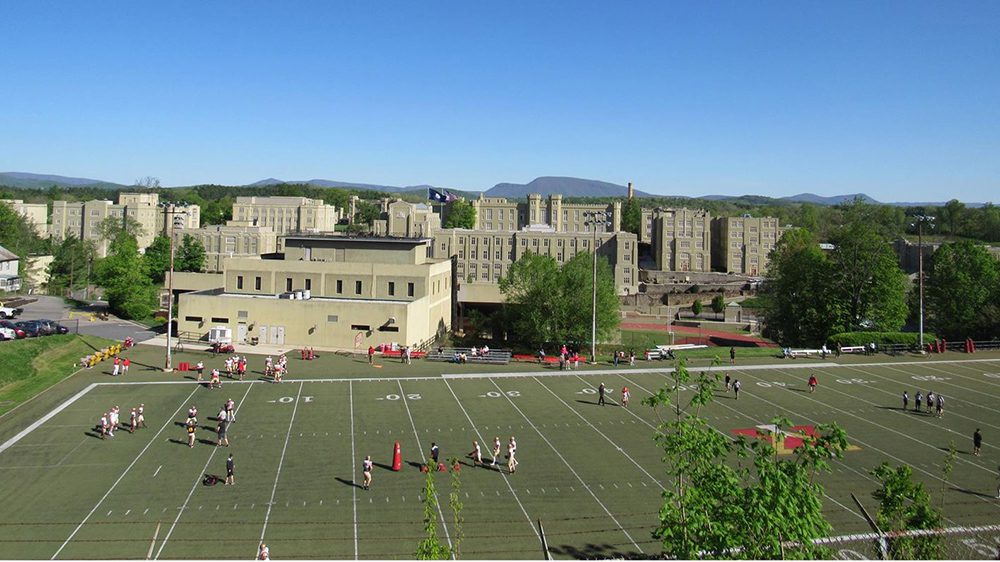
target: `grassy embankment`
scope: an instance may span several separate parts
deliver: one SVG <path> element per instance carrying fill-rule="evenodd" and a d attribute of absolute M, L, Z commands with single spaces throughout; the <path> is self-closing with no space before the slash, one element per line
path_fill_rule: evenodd
<path fill-rule="evenodd" d="M 61 381 L 78 370 L 76 365 L 80 358 L 113 343 L 103 338 L 73 334 L 67 334 L 3 342 L 0 346 L 0 365 L 4 365 L 0 372 L 0 414 L 6 413 L 15 407 Z"/>

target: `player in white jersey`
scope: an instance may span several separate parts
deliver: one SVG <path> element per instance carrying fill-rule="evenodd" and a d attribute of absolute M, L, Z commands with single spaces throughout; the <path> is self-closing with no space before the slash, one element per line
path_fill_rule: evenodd
<path fill-rule="evenodd" d="M 511 474 L 515 472 L 518 464 L 518 462 L 515 457 L 517 447 L 515 439 L 512 435 L 508 444 L 508 470 Z"/>
<path fill-rule="evenodd" d="M 492 461 L 491 466 L 496 466 L 497 462 L 497 458 L 501 455 L 501 442 L 499 436 L 495 436 L 492 453 L 493 457 Z"/>
<path fill-rule="evenodd" d="M 140 404 L 137 410 L 137 422 L 138 426 L 145 428 L 146 427 L 144 415 L 144 404 Z"/>
<path fill-rule="evenodd" d="M 473 460 L 473 466 L 482 466 L 483 464 L 481 457 L 481 448 L 477 441 L 473 441 L 473 449 L 467 456 Z"/>

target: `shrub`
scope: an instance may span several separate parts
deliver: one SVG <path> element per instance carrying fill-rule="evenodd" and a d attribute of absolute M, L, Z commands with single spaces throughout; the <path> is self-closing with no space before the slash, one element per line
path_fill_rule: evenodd
<path fill-rule="evenodd" d="M 829 339 L 832 344 L 840 343 L 843 346 L 852 346 L 867 345 L 873 341 L 879 345 L 903 344 L 910 346 L 917 346 L 919 341 L 919 334 L 914 332 L 845 332 L 832 335 Z M 925 342 L 932 341 L 937 338 L 934 334 L 925 332 L 924 337 Z"/>

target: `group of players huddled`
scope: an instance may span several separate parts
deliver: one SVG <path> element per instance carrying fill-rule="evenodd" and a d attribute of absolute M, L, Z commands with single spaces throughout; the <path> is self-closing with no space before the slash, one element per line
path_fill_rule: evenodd
<path fill-rule="evenodd" d="M 95 429 L 102 440 L 110 437 L 114 437 L 115 430 L 121 428 L 127 429 L 130 433 L 134 433 L 138 428 L 145 428 L 146 426 L 144 415 L 144 404 L 140 404 L 139 406 L 131 408 L 129 414 L 129 419 L 123 424 L 120 418 L 120 409 L 117 405 L 101 415 Z"/>

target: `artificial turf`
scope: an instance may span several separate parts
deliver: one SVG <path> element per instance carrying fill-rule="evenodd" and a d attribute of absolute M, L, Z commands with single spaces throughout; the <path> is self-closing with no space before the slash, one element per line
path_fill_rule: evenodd
<path fill-rule="evenodd" d="M 444 457 L 461 456 L 462 558 L 540 558 L 539 519 L 554 558 L 657 555 L 660 546 L 651 538 L 663 486 L 669 485 L 652 435 L 658 414 L 639 402 L 668 381 L 667 364 L 640 362 L 636 368 L 603 366 L 569 373 L 527 365 L 493 367 L 419 362 L 371 368 L 362 358 L 328 356 L 312 362 L 291 357 L 291 374 L 283 384 L 225 381 L 221 391 L 198 386 L 183 373 L 156 373 L 163 349 L 133 349 L 133 373 L 125 379 L 106 376 L 104 367 L 79 374 L 79 390 L 100 382 L 0 454 L 0 545 L 3 558 L 146 558 L 242 558 L 253 556 L 262 537 L 274 558 L 412 558 L 422 530 L 424 475 L 418 469 L 435 441 Z M 992 436 L 1000 430 L 1000 356 L 947 354 L 943 357 L 899 359 L 875 363 L 872 358 L 844 358 L 840 364 L 803 360 L 719 367 L 744 383 L 739 400 L 724 391 L 704 410 L 711 424 L 729 435 L 783 415 L 799 425 L 839 422 L 855 447 L 823 477 L 825 512 L 837 535 L 869 530 L 849 495 L 853 492 L 873 511 L 875 482 L 866 472 L 883 461 L 910 464 L 944 511 L 948 526 L 989 524 L 997 520 L 1000 503 L 995 497 L 1000 450 Z M 149 428 L 103 441 L 89 431 L 100 413 L 115 404 L 127 408 L 145 402 Z M 478 439 L 487 458 L 494 435 L 505 443 L 512 434 L 518 439 L 518 472 L 472 467 L 464 456 Z M 240 404 L 227 448 L 215 448 L 211 419 L 229 396 Z M 435 474 L 442 507 L 438 516 L 442 541 L 457 541 L 457 532 L 447 503 L 451 474 Z M 940 392 L 947 398 L 944 418 L 911 411 L 915 390 Z M 190 404 L 199 406 L 201 426 L 197 447 L 188 449 L 181 423 Z M 236 486 L 203 486 L 204 474 L 224 475 L 225 457 L 231 452 L 236 462 Z M 372 490 L 359 489 L 361 461 L 369 453 L 376 464 Z M 952 442 L 960 453 L 946 483 L 941 466 Z M 979 426 L 986 437 L 982 457 L 971 456 L 971 434 Z M 595 388 L 602 381 L 612 390 L 608 406 L 596 406 Z M 633 400 L 628 410 L 617 405 L 622 386 L 630 386 Z M 402 448 L 402 471 L 390 470 L 394 442 Z M 809 394 L 805 383 L 809 373 L 819 376 L 819 390 Z M 19 426 L 32 417 L 28 403 L 19 418 L 1 423 Z M 910 390 L 911 410 L 901 411 L 900 392 Z M 221 358 L 187 355 L 205 360 L 209 368 L 221 364 Z M 955 556 L 980 557 L 969 547 Z M 251 356 L 251 370 L 259 370 L 261 358 Z"/>

